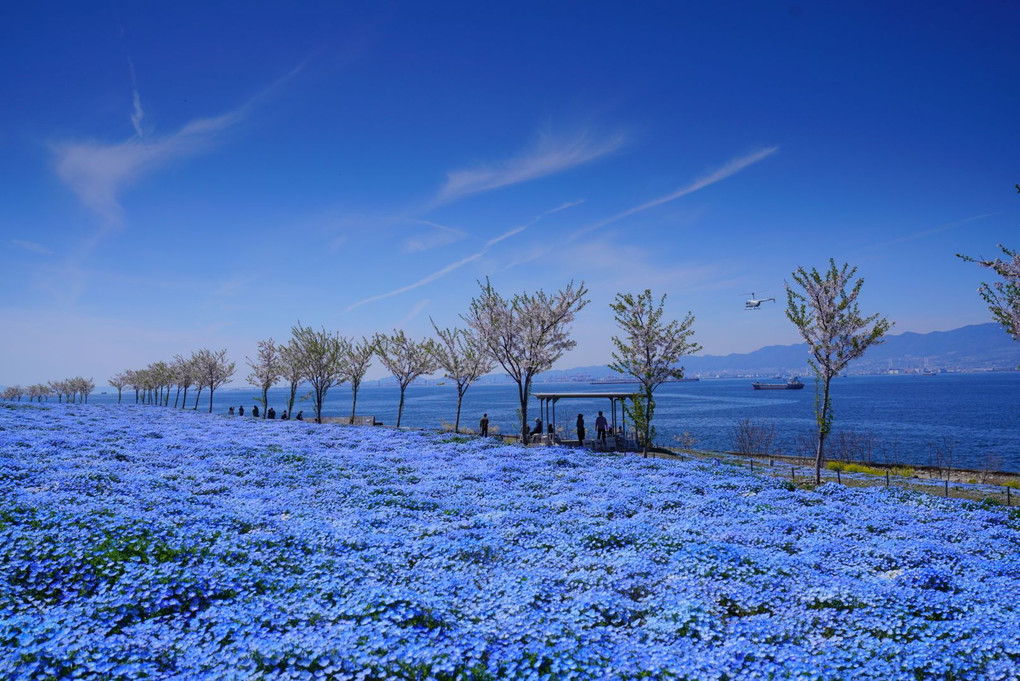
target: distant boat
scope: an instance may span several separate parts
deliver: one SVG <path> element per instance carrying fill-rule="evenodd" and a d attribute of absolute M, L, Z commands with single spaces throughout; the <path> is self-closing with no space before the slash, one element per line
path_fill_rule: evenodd
<path fill-rule="evenodd" d="M 805 388 L 805 384 L 799 380 L 799 377 L 793 377 L 784 383 L 766 383 L 756 382 L 752 383 L 752 388 L 755 390 L 797 390 Z"/>

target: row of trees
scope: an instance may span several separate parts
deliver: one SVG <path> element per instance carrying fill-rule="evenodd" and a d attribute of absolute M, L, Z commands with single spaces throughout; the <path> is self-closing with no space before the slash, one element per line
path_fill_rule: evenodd
<path fill-rule="evenodd" d="M 193 353 L 187 358 L 177 354 L 170 362 L 158 361 L 142 369 L 124 371 L 115 375 L 108 380 L 109 385 L 118 389 L 118 403 L 121 403 L 124 389 L 130 386 L 135 391 L 135 403 L 169 406 L 170 393 L 176 388 L 174 407 L 186 408 L 189 389 L 195 388 L 193 409 L 197 411 L 202 391 L 207 387 L 209 391 L 209 412 L 213 411 L 213 393 L 234 375 L 235 363 L 226 359 L 227 349 L 217 351 L 202 349 Z"/>
<path fill-rule="evenodd" d="M 261 402 L 265 407 L 269 389 L 283 379 L 289 383 L 288 411 L 292 411 L 299 383 L 307 381 L 311 388 L 317 422 L 321 423 L 323 403 L 329 389 L 340 384 L 349 384 L 352 390 L 351 423 L 355 418 L 358 392 L 373 357 L 377 357 L 396 379 L 400 390 L 397 421 L 398 428 L 402 420 L 406 388 L 418 378 L 440 370 L 457 385 L 457 413 L 455 428 L 458 432 L 462 401 L 469 385 L 493 368 L 476 336 L 466 329 L 440 329 L 433 324 L 438 339 L 411 339 L 401 330 L 394 330 L 392 334 L 377 333 L 371 338 L 352 339 L 324 329 L 318 330 L 299 324 L 292 328 L 292 338 L 283 346 L 271 339 L 259 341 L 256 359 L 246 359 L 251 370 L 247 381 L 262 390 Z"/>
<path fill-rule="evenodd" d="M 9 386 L 0 395 L 4 400 L 13 401 L 20 401 L 24 398 L 41 402 L 50 398 L 56 396 L 60 402 L 88 402 L 88 397 L 94 390 L 95 384 L 91 378 L 75 377 L 58 381 L 52 381 L 47 384 L 36 384 L 25 387 L 19 386 Z"/>
<path fill-rule="evenodd" d="M 278 344 L 271 338 L 259 342 L 255 359 L 246 358 L 251 371 L 246 380 L 263 391 L 260 402 L 267 407 L 268 390 L 282 380 L 290 384 L 288 411 L 292 411 L 299 385 L 306 381 L 314 394 L 316 421 L 322 422 L 322 406 L 329 388 L 346 383 L 352 387 L 351 422 L 355 416 L 358 390 L 374 356 L 395 376 L 400 390 L 397 425 L 401 423 L 406 388 L 419 377 L 440 370 L 457 385 L 457 415 L 454 428 L 458 431 L 463 396 L 474 381 L 498 365 L 517 383 L 520 402 L 521 434 L 526 437 L 529 397 L 535 376 L 552 368 L 553 364 L 577 343 L 570 336 L 570 326 L 578 312 L 590 302 L 583 282 L 576 288 L 572 282 L 554 294 L 522 292 L 506 299 L 486 280 L 462 317 L 468 328 L 441 329 L 433 323 L 436 339 L 411 339 L 402 331 L 354 340 L 326 330 L 297 324 L 287 344 Z M 816 375 L 816 414 L 815 479 L 819 483 L 826 441 L 834 423 L 830 382 L 871 346 L 881 343 L 893 324 L 882 315 L 862 315 L 857 302 L 864 279 L 855 279 L 856 268 L 830 260 L 827 270 L 798 268 L 793 274 L 794 286 L 787 284 L 787 314 L 809 346 L 810 363 Z M 702 349 L 692 340 L 694 316 L 689 313 L 683 320 L 664 320 L 665 294 L 656 301 L 649 289 L 638 295 L 619 294 L 610 306 L 622 335 L 614 336 L 611 369 L 636 379 L 640 385 L 631 412 L 642 431 L 646 456 L 653 439 L 654 392 L 666 380 L 683 377 L 682 357 Z M 177 355 L 171 363 L 158 362 L 142 370 L 127 371 L 110 378 L 110 384 L 118 389 L 118 403 L 125 386 L 134 386 L 137 401 L 168 405 L 171 389 L 176 386 L 175 408 L 183 390 L 182 409 L 190 387 L 196 388 L 195 410 L 203 389 L 208 387 L 211 412 L 214 391 L 234 375 L 234 362 L 226 362 L 226 351 L 200 350 L 187 359 Z M 982 285 L 981 292 L 994 316 L 1015 339 L 1020 340 L 1020 254 L 1001 247 L 1008 260 L 981 260 L 959 256 L 992 269 L 1004 279 L 1000 282 Z M 41 397 L 40 389 L 70 398 L 85 399 L 95 385 L 81 378 L 29 389 L 30 398 Z M 5 399 L 21 399 L 22 389 L 7 389 Z"/>

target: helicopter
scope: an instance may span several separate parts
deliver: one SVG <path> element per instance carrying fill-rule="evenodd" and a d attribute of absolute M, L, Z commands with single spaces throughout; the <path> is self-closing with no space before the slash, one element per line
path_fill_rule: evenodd
<path fill-rule="evenodd" d="M 750 294 L 750 299 L 745 302 L 745 310 L 755 310 L 759 309 L 762 302 L 774 302 L 777 300 L 773 297 L 759 299 L 755 299 L 755 295 L 752 291 Z"/>

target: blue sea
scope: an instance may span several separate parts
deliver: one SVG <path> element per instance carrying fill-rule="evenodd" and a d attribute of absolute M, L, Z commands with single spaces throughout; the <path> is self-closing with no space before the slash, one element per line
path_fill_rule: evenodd
<path fill-rule="evenodd" d="M 952 467 L 1020 472 L 1020 372 L 840 377 L 831 384 L 835 415 L 833 448 L 841 433 L 864 446 L 861 455 L 875 463 L 934 464 L 934 448 L 952 456 Z M 813 380 L 807 376 L 803 391 L 753 391 L 750 379 L 712 379 L 663 385 L 656 393 L 657 408 L 654 419 L 658 444 L 670 446 L 686 433 L 697 449 L 723 451 L 733 449 L 735 427 L 744 419 L 774 427 L 776 454 L 812 455 L 815 395 Z M 490 423 L 505 433 L 517 433 L 517 385 L 472 385 L 465 397 L 460 425 L 475 429 L 483 412 L 489 415 Z M 456 389 L 452 384 L 408 387 L 401 426 L 439 428 L 444 421 L 453 424 L 456 413 Z M 371 415 L 389 426 L 396 423 L 399 390 L 392 386 L 366 385 L 358 392 L 358 415 Z M 570 399 L 557 402 L 554 423 L 572 438 L 577 413 L 583 413 L 590 432 L 600 408 L 612 419 L 607 399 Z M 255 389 L 224 389 L 215 392 L 214 412 L 225 413 L 230 406 L 244 405 L 247 413 L 255 403 Z M 628 392 L 636 386 L 569 383 L 539 384 L 534 385 L 533 392 Z M 351 413 L 351 391 L 346 386 L 330 389 L 324 408 L 324 417 L 344 417 Z M 281 388 L 270 390 L 270 405 L 282 413 L 288 391 Z M 116 391 L 107 387 L 106 394 L 92 394 L 90 403 L 116 403 Z M 314 418 L 314 405 L 310 398 L 295 405 L 309 420 Z M 538 401 L 532 398 L 529 408 L 530 423 L 538 413 Z M 208 393 L 204 391 L 198 409 L 208 411 Z M 124 402 L 134 403 L 134 392 L 125 392 Z M 622 414 L 617 409 L 617 423 L 622 424 Z"/>

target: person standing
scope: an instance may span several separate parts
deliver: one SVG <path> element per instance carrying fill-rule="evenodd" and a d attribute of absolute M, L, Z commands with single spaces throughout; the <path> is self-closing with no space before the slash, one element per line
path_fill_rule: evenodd
<path fill-rule="evenodd" d="M 602 411 L 599 411 L 595 424 L 597 433 L 597 438 L 601 443 L 604 448 L 607 444 L 606 440 L 607 436 L 608 423 Z"/>
<path fill-rule="evenodd" d="M 258 418 L 259 416 L 259 410 L 257 405 L 254 405 L 251 412 L 253 418 Z"/>
<path fill-rule="evenodd" d="M 270 419 L 275 419 L 276 415 L 275 409 L 273 407 L 269 407 L 267 411 L 267 418 Z"/>
<path fill-rule="evenodd" d="M 479 424 L 481 437 L 488 437 L 488 431 L 489 421 L 486 412 L 481 419 Z"/>
<path fill-rule="evenodd" d="M 245 412 L 244 413 L 244 408 L 242 404 L 238 409 L 238 415 L 241 417 L 243 417 Z"/>
<path fill-rule="evenodd" d="M 540 418 L 536 417 L 535 420 L 535 424 L 531 432 L 535 434 L 541 435 L 543 432 L 542 422 Z"/>
<path fill-rule="evenodd" d="M 579 446 L 583 446 L 585 436 L 586 432 L 583 414 L 578 413 L 576 424 L 576 429 L 578 438 L 578 442 Z"/>

